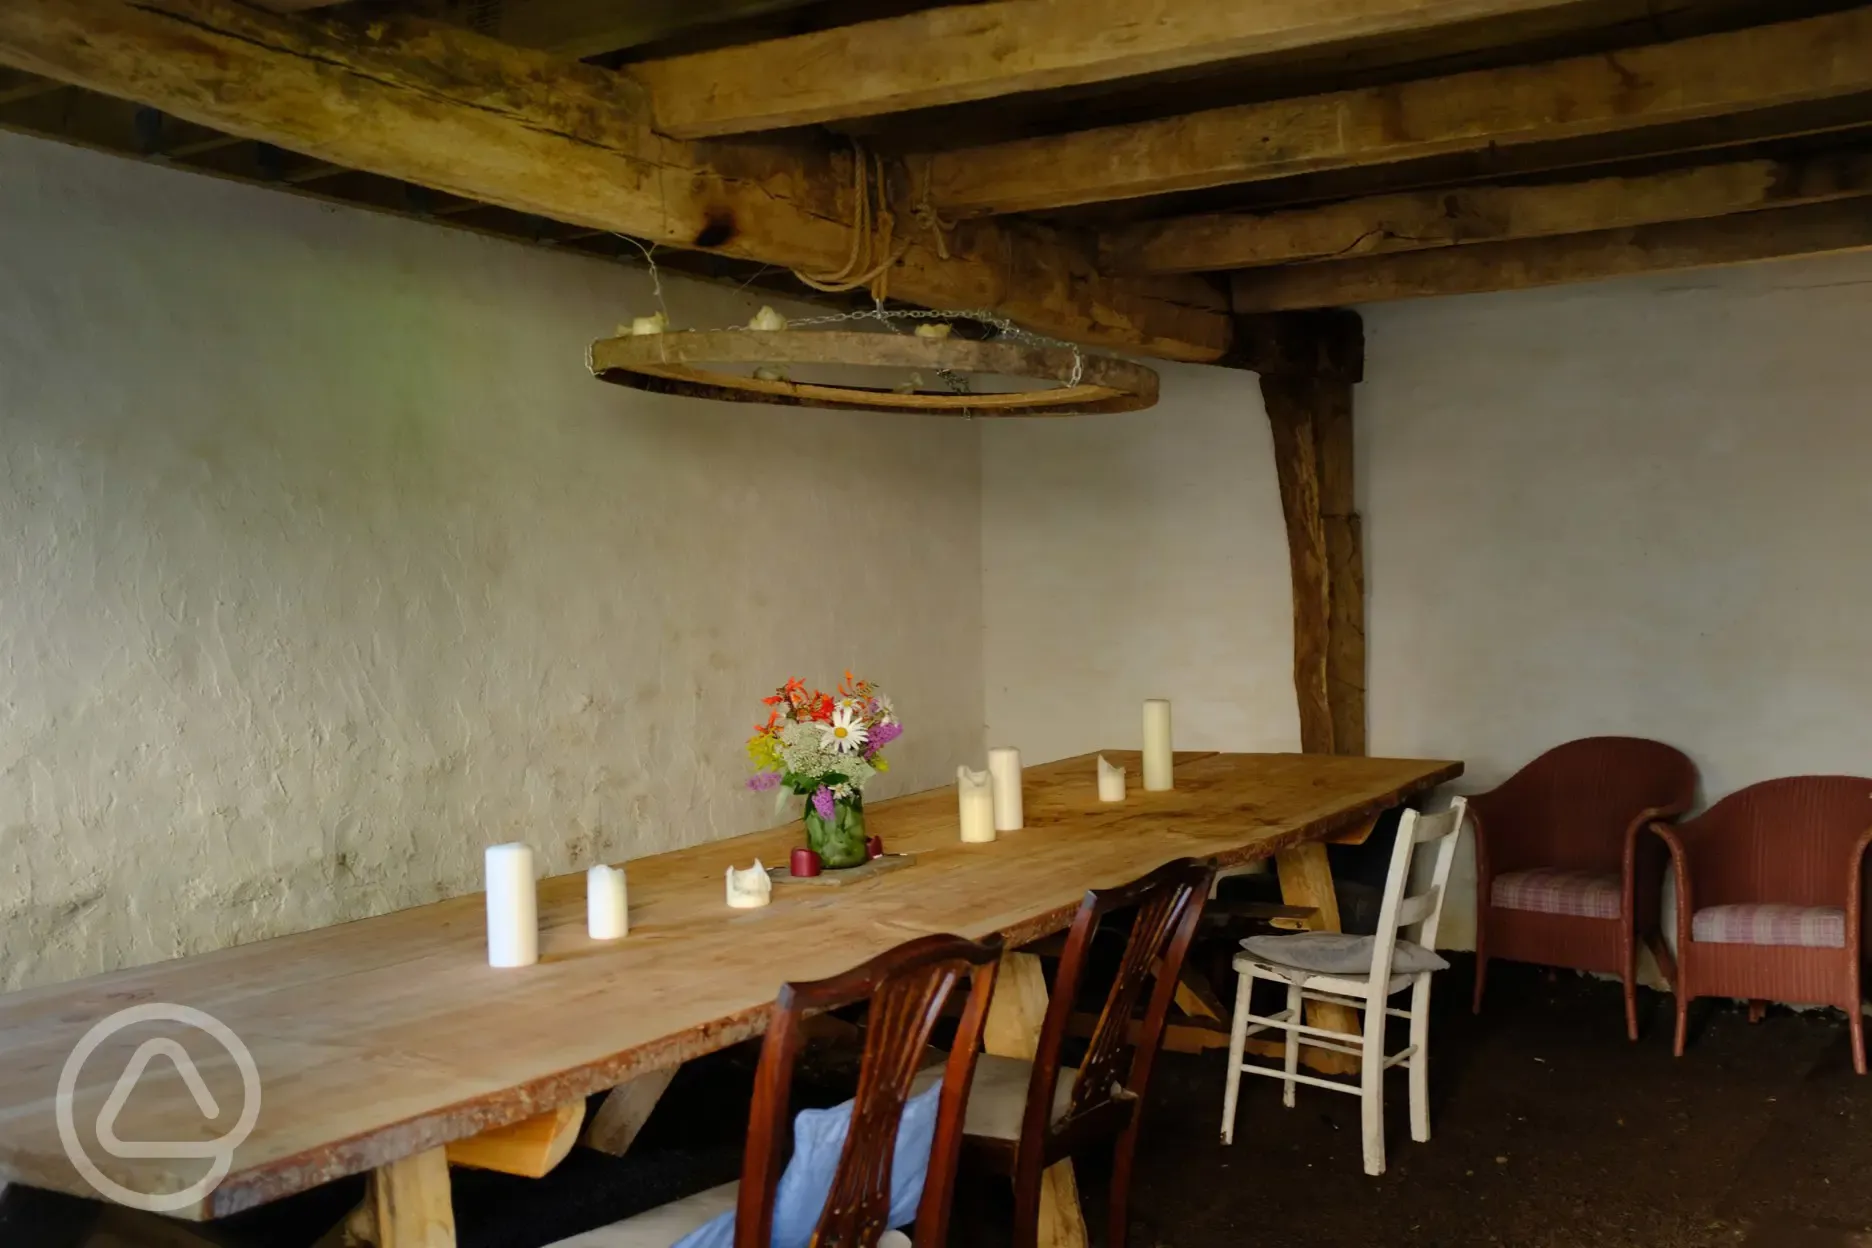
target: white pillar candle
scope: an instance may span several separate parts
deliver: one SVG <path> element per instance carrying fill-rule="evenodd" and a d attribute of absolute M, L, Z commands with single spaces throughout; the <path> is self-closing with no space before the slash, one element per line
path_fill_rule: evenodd
<path fill-rule="evenodd" d="M 1124 768 L 1113 765 L 1101 754 L 1097 759 L 1098 792 L 1100 801 L 1110 803 L 1121 802 L 1125 799 L 1126 773 Z"/>
<path fill-rule="evenodd" d="M 490 966 L 501 968 L 525 967 L 536 963 L 538 956 L 538 931 L 536 881 L 532 850 L 524 844 L 510 843 L 489 847 L 485 854 L 488 957 Z"/>
<path fill-rule="evenodd" d="M 590 868 L 587 874 L 588 914 L 588 933 L 593 940 L 613 940 L 625 936 L 628 931 L 627 881 L 624 869 L 601 864 Z"/>
<path fill-rule="evenodd" d="M 968 843 L 987 843 L 996 840 L 993 793 L 990 773 L 961 766 L 957 768 L 961 841 Z"/>
<path fill-rule="evenodd" d="M 1171 703 L 1165 699 L 1148 699 L 1143 705 L 1143 788 L 1148 791 L 1161 791 L 1173 789 L 1173 761 L 1171 719 Z"/>
<path fill-rule="evenodd" d="M 993 798 L 994 827 L 998 832 L 1018 830 L 1024 826 L 1024 816 L 1022 796 L 1022 770 L 1019 750 L 1012 747 L 996 747 L 989 750 L 989 768 Z"/>

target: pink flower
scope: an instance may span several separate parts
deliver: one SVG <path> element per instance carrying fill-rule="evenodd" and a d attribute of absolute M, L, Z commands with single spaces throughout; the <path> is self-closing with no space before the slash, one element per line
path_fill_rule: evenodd
<path fill-rule="evenodd" d="M 782 780 L 782 775 L 772 772 L 760 772 L 749 778 L 746 783 L 748 788 L 753 791 L 760 792 L 770 791 L 778 786 Z"/>
<path fill-rule="evenodd" d="M 836 809 L 834 795 L 829 787 L 822 786 L 813 793 L 811 800 L 815 810 L 823 820 L 830 822 L 835 819 Z"/>

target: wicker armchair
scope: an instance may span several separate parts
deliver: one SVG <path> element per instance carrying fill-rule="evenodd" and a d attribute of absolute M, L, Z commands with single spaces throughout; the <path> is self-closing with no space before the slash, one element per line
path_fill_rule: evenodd
<path fill-rule="evenodd" d="M 1668 847 L 1678 879 L 1677 926 L 1678 957 L 1676 1055 L 1684 1054 L 1689 1003 L 1699 995 L 1838 1006 L 1848 1013 L 1855 1071 L 1866 1073 L 1861 992 L 1863 870 L 1866 847 L 1872 839 L 1872 778 L 1806 775 L 1762 782 L 1736 792 L 1682 827 L 1654 826 Z"/>
<path fill-rule="evenodd" d="M 1498 958 L 1621 975 L 1623 979 L 1628 1037 L 1637 1040 L 1636 951 L 1638 939 L 1652 939 L 1667 976 L 1672 973 L 1670 956 L 1657 937 L 1664 856 L 1662 844 L 1644 831 L 1656 821 L 1674 819 L 1692 806 L 1698 778 L 1694 764 L 1674 747 L 1638 738 L 1598 737 L 1571 741 L 1542 754 L 1494 791 L 1470 798 L 1477 862 L 1477 962 L 1474 1009 L 1480 1013 L 1490 959 Z"/>

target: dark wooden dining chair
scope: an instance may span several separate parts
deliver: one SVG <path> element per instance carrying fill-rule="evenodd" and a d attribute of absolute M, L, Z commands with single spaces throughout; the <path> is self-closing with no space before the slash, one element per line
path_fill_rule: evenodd
<path fill-rule="evenodd" d="M 1111 1248 L 1124 1248 L 1130 1180 L 1144 1096 L 1178 978 L 1208 894 L 1213 868 L 1186 858 L 1165 866 L 1128 885 L 1086 892 L 1063 944 L 1055 980 L 1033 1060 L 987 1055 L 980 1058 L 964 1128 L 964 1161 L 1012 1178 L 1015 1199 L 1014 1248 L 1032 1248 L 1038 1241 L 1043 1173 L 1049 1166 L 1106 1142 L 1114 1147 L 1108 1238 Z M 1125 950 L 1082 1061 L 1076 1069 L 1064 1065 L 1062 1051 L 1096 932 L 1102 921 L 1129 912 L 1133 915 Z M 1135 1017 L 1148 985 L 1150 992 L 1141 1022 Z"/>
<path fill-rule="evenodd" d="M 1628 1037 L 1637 1040 L 1636 951 L 1639 940 L 1652 940 L 1667 978 L 1673 973 L 1668 952 L 1657 939 L 1664 859 L 1662 845 L 1645 831 L 1654 821 L 1675 819 L 1693 805 L 1698 776 L 1695 766 L 1682 752 L 1666 744 L 1638 738 L 1596 737 L 1567 742 L 1542 754 L 1493 791 L 1469 798 L 1469 818 L 1475 830 L 1477 931 L 1474 1011 L 1480 1013 L 1490 961 L 1498 958 L 1619 975 L 1623 981 Z"/>
<path fill-rule="evenodd" d="M 775 1207 L 793 1124 L 789 1102 L 794 1068 L 803 1044 L 802 1022 L 810 1016 L 868 1000 L 869 1010 L 857 1090 L 825 1203 L 810 1242 L 814 1248 L 872 1248 L 889 1227 L 893 1162 L 900 1124 L 933 1031 L 949 998 L 966 979 L 969 985 L 949 1057 L 942 1070 L 932 1149 L 911 1240 L 919 1248 L 942 1248 L 946 1241 L 963 1120 L 1000 953 L 1000 940 L 979 942 L 938 934 L 911 941 L 837 977 L 783 986 L 772 1008 L 758 1069 L 740 1180 L 560 1242 L 555 1248 L 665 1248 L 729 1210 L 735 1211 L 734 1248 L 771 1248 Z"/>
<path fill-rule="evenodd" d="M 1654 829 L 1669 849 L 1677 877 L 1677 1014 L 1674 1053 L 1685 1053 L 1689 1002 L 1702 995 L 1748 999 L 1755 1017 L 1764 1001 L 1838 1006 L 1848 1015 L 1855 1072 L 1867 1073 L 1861 993 L 1863 874 L 1867 846 L 1872 840 L 1872 779 L 1842 776 L 1806 776 L 1771 780 L 1743 788 L 1677 828 L 1659 822 Z"/>

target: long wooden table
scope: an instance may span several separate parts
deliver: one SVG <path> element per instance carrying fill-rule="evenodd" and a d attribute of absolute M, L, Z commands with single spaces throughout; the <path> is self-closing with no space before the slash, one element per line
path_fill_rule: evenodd
<path fill-rule="evenodd" d="M 1025 828 L 984 846 L 960 844 L 950 787 L 878 803 L 868 810 L 870 827 L 893 850 L 916 854 L 915 865 L 848 888 L 778 887 L 771 907 L 748 911 L 725 908 L 723 873 L 728 864 L 779 863 L 799 836 L 795 825 L 630 862 L 631 935 L 602 944 L 586 937 L 582 874 L 540 883 L 541 961 L 531 969 L 495 970 L 486 966 L 480 893 L 348 924 L 0 997 L 0 1180 L 95 1196 L 63 1148 L 55 1115 L 56 1086 L 69 1053 L 93 1024 L 130 1005 L 165 1002 L 206 1010 L 252 1051 L 264 1089 L 258 1121 L 219 1186 L 173 1216 L 207 1220 L 345 1176 L 439 1154 L 439 1146 L 579 1099 L 756 1035 L 781 982 L 830 975 L 918 935 L 944 931 L 1024 942 L 1063 929 L 1084 890 L 1124 882 L 1181 855 L 1240 863 L 1333 835 L 1460 774 L 1460 763 L 1293 755 L 1179 754 L 1173 792 L 1132 792 L 1121 806 L 1098 803 L 1092 755 L 1028 769 Z M 135 1192 L 178 1192 L 205 1173 L 201 1159 L 113 1158 L 96 1147 L 92 1126 L 139 1044 L 157 1034 L 183 1043 L 223 1110 L 209 1123 L 170 1062 L 152 1062 L 119 1115 L 115 1134 L 124 1141 L 219 1139 L 242 1104 L 241 1082 L 229 1054 L 203 1033 L 139 1025 L 108 1039 L 82 1066 L 71 1103 L 90 1155 L 105 1175 Z M 1137 778 L 1137 755 L 1108 751 Z"/>

